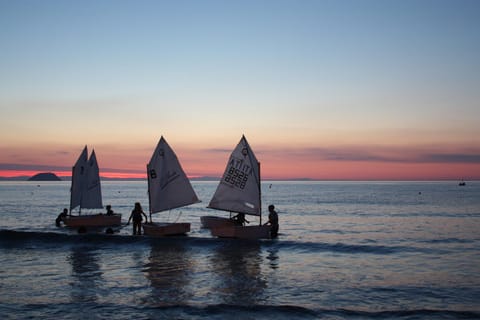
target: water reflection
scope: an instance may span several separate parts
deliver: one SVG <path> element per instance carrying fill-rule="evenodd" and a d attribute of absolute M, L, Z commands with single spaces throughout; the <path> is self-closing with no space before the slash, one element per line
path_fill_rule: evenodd
<path fill-rule="evenodd" d="M 98 258 L 96 252 L 96 248 L 81 246 L 73 246 L 71 255 L 67 258 L 72 266 L 72 274 L 74 281 L 71 285 L 72 286 L 71 297 L 73 302 L 94 302 L 97 300 L 98 286 L 102 279 L 102 272 L 98 263 Z"/>
<path fill-rule="evenodd" d="M 266 258 L 269 260 L 269 264 L 270 268 L 274 269 L 278 269 L 279 267 L 279 261 L 278 252 L 278 248 L 270 248 L 267 250 L 268 254 Z"/>
<path fill-rule="evenodd" d="M 157 306 L 176 305 L 180 305 L 185 304 L 188 299 L 193 295 L 187 288 L 189 284 L 193 270 L 193 264 L 190 256 L 190 252 L 181 243 L 168 241 L 163 242 L 152 243 L 150 255 L 147 263 L 144 267 L 144 271 L 152 287 L 152 291 L 148 302 Z"/>
<path fill-rule="evenodd" d="M 247 305 L 258 304 L 260 300 L 264 299 L 263 294 L 267 284 L 266 280 L 262 278 L 261 269 L 261 265 L 262 259 L 260 254 L 261 250 L 259 242 L 241 241 L 226 241 L 216 249 L 211 259 L 212 273 L 218 276 L 218 280 L 215 284 L 215 290 L 225 304 L 242 305 Z"/>

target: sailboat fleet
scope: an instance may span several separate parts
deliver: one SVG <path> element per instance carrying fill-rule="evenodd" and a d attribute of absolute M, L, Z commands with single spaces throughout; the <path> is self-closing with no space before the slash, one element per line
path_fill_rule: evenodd
<path fill-rule="evenodd" d="M 260 165 L 245 137 L 244 135 L 230 155 L 223 175 L 212 198 L 209 203 L 208 208 L 223 211 L 230 212 L 230 217 L 208 216 L 201 216 L 202 227 L 209 229 L 213 237 L 221 237 L 247 239 L 270 239 L 270 226 L 262 225 L 261 188 Z M 200 202 L 174 151 L 162 135 L 155 149 L 147 166 L 148 193 L 149 205 L 149 221 L 143 223 L 144 235 L 157 237 L 187 234 L 190 230 L 190 223 L 182 222 L 153 222 L 152 215 L 160 216 L 165 212 L 194 204 Z M 66 226 L 78 228 L 116 226 L 121 225 L 121 214 L 82 214 L 81 209 L 98 209 L 103 208 L 98 164 L 94 150 L 89 157 L 86 145 L 72 169 L 72 177 L 70 207 L 70 214 L 62 219 Z M 247 215 L 258 216 L 260 224 L 245 226 L 241 220 L 232 219 L 232 212 L 243 217 Z M 72 214 L 72 210 L 78 208 L 78 214 Z"/>

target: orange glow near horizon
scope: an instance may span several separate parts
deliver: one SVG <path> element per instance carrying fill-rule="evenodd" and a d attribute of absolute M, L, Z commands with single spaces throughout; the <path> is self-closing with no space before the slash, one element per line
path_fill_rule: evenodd
<path fill-rule="evenodd" d="M 2 170 L 0 173 L 0 177 L 8 178 L 23 177 L 30 177 L 40 173 L 46 172 L 50 172 L 56 175 L 61 178 L 67 177 L 71 177 L 71 172 L 63 171 L 48 171 L 20 170 Z M 138 173 L 112 172 L 108 172 L 103 172 L 99 175 L 104 178 L 125 179 L 131 179 L 146 178 L 146 173 Z"/>
<path fill-rule="evenodd" d="M 146 173 L 132 173 L 108 172 L 104 172 L 100 174 L 100 176 L 105 178 L 120 179 L 146 179 Z"/>
<path fill-rule="evenodd" d="M 61 178 L 62 177 L 71 176 L 71 170 L 70 172 L 62 171 L 48 171 L 28 170 L 0 170 L 0 177 L 8 178 L 23 177 L 30 177 L 43 172 L 50 172 L 56 174 L 57 176 Z"/>
<path fill-rule="evenodd" d="M 389 146 L 381 145 L 371 146 L 367 145 L 310 147 L 298 146 L 294 148 L 280 145 L 267 145 L 251 140 L 250 144 L 255 151 L 257 159 L 262 163 L 261 171 L 262 179 L 276 180 L 293 179 L 334 180 L 480 180 L 480 150 L 475 145 L 451 146 L 447 145 L 437 146 Z M 80 149 L 64 148 L 50 145 L 43 148 L 28 148 L 28 157 L 26 150 L 19 147 L 9 151 L 5 149 L 0 155 L 0 177 L 11 178 L 22 176 L 29 177 L 41 172 L 51 172 L 60 177 L 71 177 L 71 168 L 80 153 Z M 139 145 L 132 146 L 101 145 L 95 149 L 100 168 L 100 177 L 122 179 L 146 179 L 146 164 L 150 158 L 154 147 Z M 187 176 L 195 178 L 200 177 L 221 177 L 235 142 L 226 146 L 220 145 L 207 148 L 189 147 L 181 143 L 171 143 Z M 89 148 L 89 153 L 94 148 Z"/>
<path fill-rule="evenodd" d="M 467 164 L 419 163 L 362 162 L 307 161 L 291 166 L 281 162 L 277 162 L 270 160 L 262 162 L 262 180 L 280 180 L 301 179 L 305 178 L 315 180 L 457 180 L 461 179 L 470 180 L 480 180 L 480 164 Z M 224 164 L 217 164 L 213 167 L 208 167 L 202 162 L 196 164 L 190 163 L 183 167 L 189 178 L 210 177 L 219 177 L 223 174 Z M 51 172 L 62 178 L 71 176 L 71 171 L 0 170 L 0 177 L 9 178 L 24 176 L 29 177 L 42 172 Z M 128 172 L 121 170 L 110 169 L 99 174 L 104 178 L 125 179 L 146 179 L 146 174 L 142 172 Z"/>

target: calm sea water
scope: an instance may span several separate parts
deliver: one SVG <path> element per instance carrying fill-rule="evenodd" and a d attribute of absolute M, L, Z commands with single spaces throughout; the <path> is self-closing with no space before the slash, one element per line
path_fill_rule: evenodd
<path fill-rule="evenodd" d="M 155 215 L 154 220 L 191 222 L 192 231 L 189 236 L 161 239 L 131 236 L 131 226 L 118 229 L 114 235 L 106 235 L 103 230 L 89 230 L 89 234 L 81 235 L 72 230 L 56 227 L 54 221 L 59 212 L 69 204 L 69 182 L 0 182 L 0 319 L 51 318 L 74 319 L 265 319 L 479 319 L 480 313 L 480 182 L 468 182 L 463 188 L 454 182 L 265 182 L 262 187 L 264 207 L 272 203 L 279 209 L 280 235 L 277 240 L 245 241 L 212 238 L 207 230 L 201 229 L 199 217 L 206 214 L 229 215 L 205 208 L 216 187 L 214 182 L 193 182 L 194 188 L 203 202 L 186 208 Z M 102 182 L 104 205 L 111 204 L 116 212 L 123 214 L 122 220 L 126 222 L 135 202 L 140 201 L 148 211 L 146 182 Z"/>

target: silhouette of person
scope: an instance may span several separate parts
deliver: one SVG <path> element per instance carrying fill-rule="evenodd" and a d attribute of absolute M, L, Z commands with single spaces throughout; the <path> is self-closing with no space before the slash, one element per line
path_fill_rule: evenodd
<path fill-rule="evenodd" d="M 274 205 L 269 205 L 268 210 L 269 210 L 269 214 L 268 218 L 269 218 L 268 222 L 265 223 L 265 225 L 269 224 L 271 226 L 270 233 L 271 238 L 276 238 L 278 235 L 279 226 L 278 219 L 278 215 L 275 209 Z"/>
<path fill-rule="evenodd" d="M 136 202 L 134 207 L 128 220 L 127 225 L 129 225 L 130 221 L 133 220 L 133 235 L 141 235 L 142 218 L 142 214 L 145 218 L 147 221 L 147 217 L 145 213 L 144 213 L 140 203 Z"/>
<path fill-rule="evenodd" d="M 63 222 L 63 218 L 65 218 L 66 217 L 68 213 L 68 209 L 66 208 L 63 209 L 63 210 L 58 216 L 55 221 L 57 227 L 60 227 L 60 223 Z"/>
<path fill-rule="evenodd" d="M 247 221 L 244 213 L 239 213 L 231 219 L 235 220 L 234 221 L 234 224 L 238 226 L 243 226 L 246 224 L 244 223 L 249 223 L 248 219 Z"/>
<path fill-rule="evenodd" d="M 106 215 L 113 215 L 114 213 L 115 212 L 111 209 L 111 205 L 107 205 L 106 207 L 107 213 L 106 211 Z"/>

